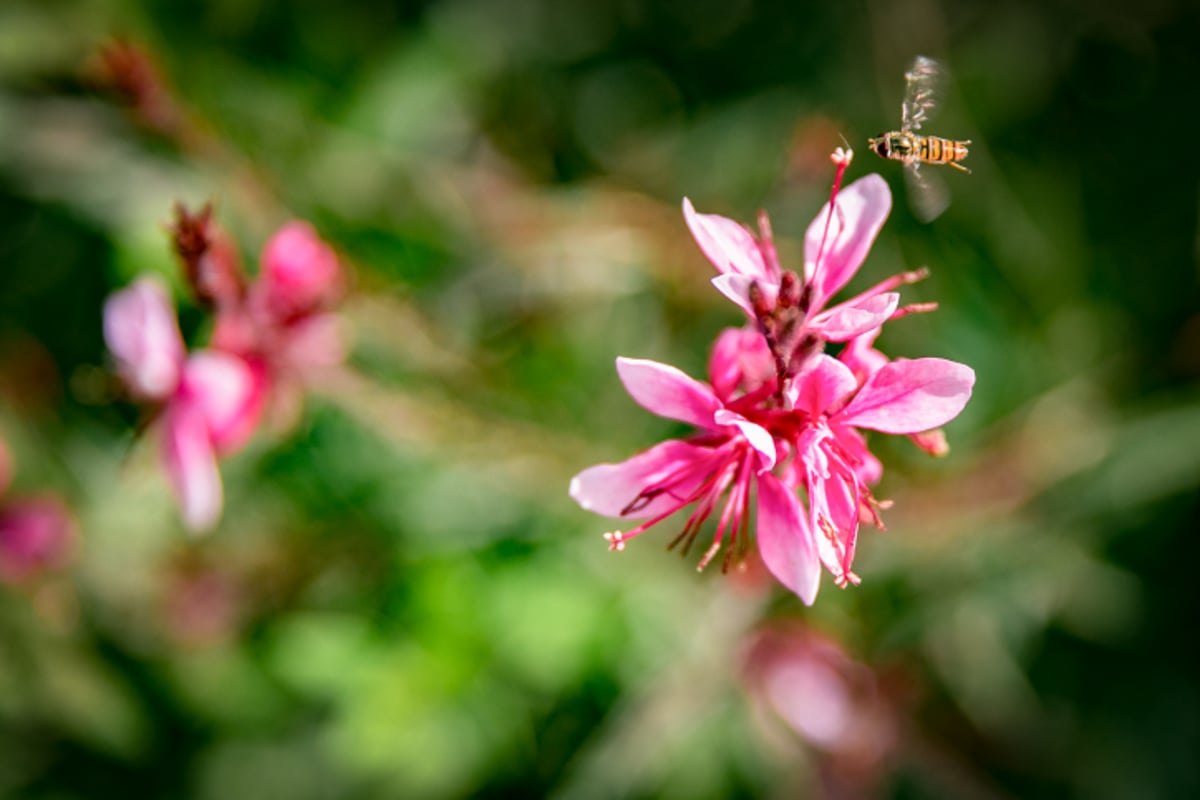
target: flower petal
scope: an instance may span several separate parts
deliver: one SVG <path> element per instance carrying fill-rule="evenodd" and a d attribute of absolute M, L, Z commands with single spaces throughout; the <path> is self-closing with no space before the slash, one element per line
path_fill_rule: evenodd
<path fill-rule="evenodd" d="M 306 222 L 292 221 L 281 227 L 265 245 L 261 257 L 261 272 L 260 283 L 270 308 L 282 316 L 289 316 L 313 310 L 328 302 L 340 287 L 340 269 L 336 253 L 321 240 L 314 228 Z"/>
<path fill-rule="evenodd" d="M 691 377 L 675 367 L 650 360 L 619 357 L 616 362 L 619 375 L 628 392 L 636 402 L 656 415 L 689 423 L 704 429 L 713 429 L 713 416 L 722 405 L 710 386 Z"/>
<path fill-rule="evenodd" d="M 804 411 L 814 417 L 818 417 L 826 413 L 829 408 L 840 401 L 856 389 L 858 385 L 853 373 L 846 365 L 826 354 L 820 354 L 811 359 L 810 364 L 793 382 L 794 396 L 793 408 Z"/>
<path fill-rule="evenodd" d="M 840 449 L 847 455 L 847 461 L 852 467 L 853 473 L 862 484 L 869 485 L 877 483 L 882 475 L 883 469 L 882 462 L 869 451 L 863 434 L 857 429 L 841 425 L 831 426 L 831 431 Z"/>
<path fill-rule="evenodd" d="M 118 370 L 132 393 L 142 398 L 160 400 L 170 395 L 178 384 L 185 351 L 174 308 L 162 283 L 152 278 L 142 278 L 108 298 L 104 307 L 104 336 L 109 349 L 117 361 Z"/>
<path fill-rule="evenodd" d="M 787 588 L 797 594 L 806 605 L 812 605 L 818 592 L 820 577 L 820 564 L 812 534 L 803 515 L 799 501 L 793 492 L 768 472 L 758 476 L 758 512 L 756 532 L 759 552 L 771 573 Z"/>
<path fill-rule="evenodd" d="M 882 367 L 871 376 L 849 404 L 838 415 L 837 423 L 895 434 L 918 433 L 939 427 L 958 415 L 970 397 L 975 378 L 974 370 L 965 365 L 940 358 L 925 358 L 912 360 L 896 360 Z"/>
<path fill-rule="evenodd" d="M 317 313 L 309 315 L 290 324 L 283 330 L 282 358 L 304 378 L 309 373 L 341 364 L 346 358 L 347 346 L 341 318 L 337 314 Z"/>
<path fill-rule="evenodd" d="M 827 429 L 811 428 L 803 435 L 798 455 L 806 468 L 805 483 L 809 501 L 809 521 L 819 557 L 841 586 L 852 580 L 851 568 L 855 552 L 859 522 L 859 497 L 857 480 L 851 468 L 842 461 L 836 450 L 828 449 L 827 444 L 831 434 Z"/>
<path fill-rule="evenodd" d="M 874 348 L 873 344 L 879 333 L 880 329 L 876 328 L 849 340 L 838 356 L 838 360 L 847 365 L 854 374 L 860 385 L 866 382 L 869 377 L 889 362 L 888 357 L 880 351 Z"/>
<path fill-rule="evenodd" d="M 855 304 L 842 304 L 818 315 L 812 320 L 811 327 L 823 338 L 829 341 L 843 342 L 879 328 L 892 314 L 898 305 L 899 293 L 889 292 L 862 299 Z"/>
<path fill-rule="evenodd" d="M 194 531 L 203 531 L 211 528 L 219 517 L 223 501 L 222 487 L 215 453 L 203 412 L 184 401 L 172 404 L 165 417 L 165 430 L 163 456 L 165 469 L 187 527 Z"/>
<path fill-rule="evenodd" d="M 741 308 L 753 319 L 756 315 L 754 304 L 750 299 L 751 287 L 757 285 L 762 294 L 764 304 L 768 307 L 774 307 L 778 293 L 778 284 L 759 280 L 736 274 L 726 274 L 714 277 L 711 282 L 715 288 L 735 304 Z"/>
<path fill-rule="evenodd" d="M 837 212 L 829 222 L 827 233 L 825 225 L 831 211 L 827 202 L 807 230 L 805 244 L 805 278 L 814 282 L 815 290 L 814 307 L 821 308 L 826 300 L 847 284 L 860 267 L 891 208 L 892 198 L 887 184 L 878 174 L 870 174 L 849 185 L 839 192 L 836 199 Z"/>
<path fill-rule="evenodd" d="M 775 379 L 775 365 L 764 336 L 752 327 L 740 328 L 727 328 L 719 335 L 714 345 L 709 365 L 709 379 L 718 398 L 725 402 L 731 399 L 740 388 L 742 393 L 753 392 Z"/>
<path fill-rule="evenodd" d="M 700 214 L 695 211 L 689 199 L 683 198 L 683 210 L 686 222 L 700 248 L 717 270 L 723 274 L 733 273 L 764 282 L 779 283 L 779 276 L 772 273 L 764 261 L 757 241 L 750 231 L 735 221 L 718 215 Z"/>
<path fill-rule="evenodd" d="M 238 356 L 218 351 L 205 350 L 194 354 L 186 362 L 180 390 L 180 401 L 196 411 L 204 422 L 214 447 L 222 453 L 232 452 L 244 444 L 253 433 L 261 417 L 266 397 L 266 379 L 263 369 Z"/>
<path fill-rule="evenodd" d="M 763 427 L 747 420 L 741 415 L 727 409 L 720 409 L 714 416 L 714 420 L 718 425 L 736 427 L 742 435 L 761 456 L 759 472 L 770 470 L 774 466 L 776 458 L 776 448 L 774 439 L 770 433 Z"/>
<path fill-rule="evenodd" d="M 632 519 L 647 518 L 670 512 L 689 502 L 691 493 L 709 476 L 716 460 L 722 457 L 720 450 L 676 440 L 667 440 L 620 463 L 599 464 L 584 470 L 571 479 L 569 491 L 571 497 L 585 509 L 605 516 Z"/>

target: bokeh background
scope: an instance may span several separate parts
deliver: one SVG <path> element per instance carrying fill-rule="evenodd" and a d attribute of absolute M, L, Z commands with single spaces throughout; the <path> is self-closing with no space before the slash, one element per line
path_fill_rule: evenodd
<path fill-rule="evenodd" d="M 1200 13 L 1194 3 L 870 1 L 812 5 L 768 0 L 461 0 L 385 3 L 10 0 L 0 6 L 0 431 L 16 464 L 12 496 L 53 491 L 72 507 L 78 532 L 68 564 L 0 588 L 0 795 L 25 798 L 758 797 L 1193 797 L 1200 794 L 1200 662 L 1195 565 L 1200 553 L 1200 295 L 1197 264 Z M 600 536 L 612 523 L 579 510 L 565 494 L 571 474 L 682 432 L 627 399 L 612 368 L 616 355 L 658 358 L 701 376 L 713 336 L 741 318 L 707 283 L 712 271 L 686 233 L 679 201 L 748 221 L 764 207 L 793 266 L 805 227 L 827 196 L 841 135 L 858 151 L 849 179 L 877 170 L 893 185 L 896 206 L 854 287 L 927 264 L 933 277 L 904 291 L 907 301 L 939 301 L 940 311 L 889 324 L 880 343 L 890 355 L 952 357 L 978 370 L 975 398 L 948 430 L 952 454 L 935 462 L 905 442 L 881 442 L 888 531 L 862 533 L 858 587 L 840 592 L 828 579 L 812 610 L 752 570 L 727 577 L 666 552 L 666 528 L 610 554 Z M 141 417 L 112 378 L 99 327 L 103 298 L 141 273 L 156 272 L 175 287 L 189 340 L 203 343 L 205 319 L 189 302 L 165 232 L 173 203 L 211 200 L 250 264 L 272 229 L 291 216 L 312 220 L 355 276 L 342 310 L 355 338 L 347 371 L 309 396 L 298 424 L 266 431 L 223 466 L 228 503 L 220 527 L 201 538 L 182 529 Z M 904 70 L 918 52 L 941 59 L 950 77 L 933 133 L 972 140 L 971 175 L 945 174 L 954 202 L 933 225 L 914 220 L 899 169 L 866 151 L 865 137 L 898 126 Z M 97 54 L 117 37 L 148 57 L 169 92 L 147 107 L 107 82 Z"/>

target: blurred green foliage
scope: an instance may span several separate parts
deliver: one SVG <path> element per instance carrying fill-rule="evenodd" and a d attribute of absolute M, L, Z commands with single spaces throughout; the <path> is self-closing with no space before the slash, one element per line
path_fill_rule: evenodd
<path fill-rule="evenodd" d="M 876 790 L 891 797 L 1184 797 L 1200 795 L 1200 649 L 1193 634 L 1200 476 L 1200 307 L 1197 226 L 1200 13 L 1194 4 L 857 2 L 452 0 L 410 4 L 11 0 L 0 9 L 0 429 L 18 464 L 14 490 L 61 492 L 78 514 L 82 546 L 69 572 L 0 593 L 0 794 L 16 797 L 693 797 L 821 795 L 819 755 L 766 732 L 738 678 L 740 643 L 761 618 L 801 616 L 876 670 L 898 669 L 914 687 L 903 715 L 908 736 Z M 839 592 L 829 582 L 811 611 L 780 591 L 764 596 L 658 550 L 652 534 L 617 556 L 604 552 L 605 521 L 580 512 L 565 494 L 570 475 L 595 461 L 619 459 L 677 431 L 627 400 L 611 366 L 617 354 L 662 359 L 702 376 L 713 335 L 740 318 L 707 284 L 709 268 L 685 231 L 679 199 L 747 221 L 769 209 L 786 261 L 828 192 L 839 134 L 859 151 L 849 177 L 879 170 L 892 184 L 897 202 L 857 285 L 924 264 L 934 273 L 905 296 L 942 307 L 888 326 L 881 343 L 891 355 L 953 357 L 978 370 L 974 400 L 949 430 L 953 453 L 935 464 L 906 446 L 880 442 L 889 532 L 865 531 L 859 550 L 863 586 Z M 344 310 L 356 332 L 351 377 L 312 396 L 297 428 L 265 434 L 223 467 L 228 501 L 221 528 L 203 540 L 183 533 L 134 407 L 122 402 L 103 350 L 99 313 L 107 293 L 149 270 L 182 287 L 163 231 L 172 203 L 212 200 L 250 263 L 273 227 L 293 215 L 312 220 L 355 269 L 356 287 Z M 955 201 L 932 226 L 912 218 L 898 168 L 866 152 L 865 137 L 898 126 L 903 71 L 916 52 L 944 60 L 950 87 L 932 132 L 973 141 L 970 176 L 948 175 Z M 95 54 L 114 35 L 145 49 L 162 73 L 179 116 L 164 129 L 96 85 Z M 185 306 L 184 333 L 202 342 L 204 317 Z"/>

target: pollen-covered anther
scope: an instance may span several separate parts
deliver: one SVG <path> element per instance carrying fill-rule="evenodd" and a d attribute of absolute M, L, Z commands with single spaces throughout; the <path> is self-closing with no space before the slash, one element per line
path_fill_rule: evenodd
<path fill-rule="evenodd" d="M 830 156 L 832 162 L 837 166 L 844 169 L 849 166 L 852 161 L 854 154 L 853 149 L 848 147 L 844 148 L 838 146 Z"/>
<path fill-rule="evenodd" d="M 697 566 L 697 571 L 700 572 L 704 570 L 715 556 L 720 548 L 721 540 L 715 540 L 701 559 Z"/>
<path fill-rule="evenodd" d="M 609 550 L 619 552 L 624 550 L 626 542 L 624 535 L 620 530 L 603 533 L 604 538 L 609 542 Z"/>
<path fill-rule="evenodd" d="M 845 589 L 849 585 L 858 585 L 861 583 L 861 579 L 858 575 L 851 571 L 847 571 L 835 577 L 835 584 L 840 588 Z"/>
<path fill-rule="evenodd" d="M 914 313 L 928 313 L 938 310 L 938 302 L 925 302 L 923 303 L 914 303 L 898 308 L 889 318 L 889 320 L 896 320 Z"/>

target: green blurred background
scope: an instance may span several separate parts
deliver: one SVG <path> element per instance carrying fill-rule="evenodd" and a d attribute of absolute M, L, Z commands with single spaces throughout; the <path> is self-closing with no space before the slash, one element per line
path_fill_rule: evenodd
<path fill-rule="evenodd" d="M 1200 553 L 1200 296 L 1197 261 L 1200 10 L 1191 2 L 784 2 L 744 0 L 455 0 L 413 4 L 15 0 L 0 4 L 0 431 L 17 460 L 15 493 L 56 490 L 75 508 L 81 541 L 69 569 L 0 591 L 0 796 L 37 798 L 744 797 L 853 796 L 828 781 L 829 757 L 764 713 L 743 676 L 746 637 L 766 620 L 803 620 L 883 678 L 903 734 L 868 790 L 883 797 L 1194 797 L 1200 795 L 1200 657 L 1194 565 Z M 888 532 L 864 531 L 858 550 L 862 586 L 840 592 L 828 579 L 812 610 L 780 589 L 745 585 L 662 550 L 673 532 L 661 529 L 614 555 L 599 536 L 612 523 L 580 511 L 565 494 L 570 475 L 594 462 L 618 460 L 682 429 L 636 408 L 614 376 L 616 355 L 660 358 L 701 376 L 713 336 L 740 315 L 707 285 L 711 270 L 687 234 L 679 200 L 747 221 L 765 207 L 792 267 L 806 226 L 827 196 L 840 135 L 859 151 L 848 178 L 879 170 L 894 187 L 895 209 L 852 289 L 925 264 L 933 276 L 904 295 L 942 308 L 888 325 L 880 344 L 892 356 L 938 355 L 971 364 L 979 375 L 972 404 L 948 429 L 953 452 L 935 463 L 904 442 L 879 442 Z M 311 220 L 354 269 L 355 287 L 342 309 L 356 336 L 348 373 L 309 398 L 299 425 L 265 433 L 223 466 L 228 501 L 221 527 L 203 539 L 183 531 L 134 408 L 121 400 L 102 346 L 99 315 L 106 294 L 147 270 L 164 276 L 188 302 L 164 232 L 172 203 L 210 200 L 251 261 L 275 225 L 294 215 Z M 946 174 L 954 202 L 933 225 L 914 221 L 898 167 L 867 152 L 865 137 L 898 126 L 904 71 L 917 52 L 943 60 L 951 79 L 932 133 L 972 140 L 971 175 Z M 147 52 L 172 91 L 174 116 L 157 124 L 97 84 L 96 53 L 115 35 Z M 184 306 L 184 334 L 203 342 L 203 315 Z"/>

